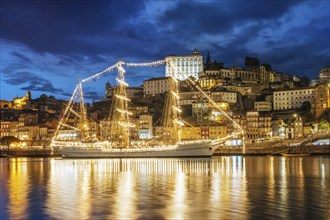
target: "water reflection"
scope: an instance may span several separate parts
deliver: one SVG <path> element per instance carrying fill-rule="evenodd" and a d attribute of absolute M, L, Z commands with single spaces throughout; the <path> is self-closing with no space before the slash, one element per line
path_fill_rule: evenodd
<path fill-rule="evenodd" d="M 29 182 L 27 174 L 27 167 L 22 163 L 20 163 L 25 161 L 25 159 L 17 159 L 13 165 L 8 179 L 9 199 L 8 203 L 9 213 L 9 218 L 17 218 L 22 219 L 27 217 L 28 201 L 28 196 Z"/>
<path fill-rule="evenodd" d="M 207 159 L 134 159 L 69 160 L 55 159 L 0 159 L 1 183 L 1 203 L 5 205 L 5 211 L 0 214 L 0 219 L 35 219 L 40 218 L 63 219 L 136 219 L 154 218 L 181 219 L 223 219 L 270 218 L 303 218 L 309 216 L 325 218 L 328 210 L 328 202 L 330 198 L 329 171 L 330 157 L 289 158 L 283 157 L 234 157 L 215 157 Z"/>

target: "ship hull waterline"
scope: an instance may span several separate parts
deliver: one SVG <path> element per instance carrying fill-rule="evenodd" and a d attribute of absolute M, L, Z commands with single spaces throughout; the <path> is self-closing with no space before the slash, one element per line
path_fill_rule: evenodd
<path fill-rule="evenodd" d="M 175 148 L 166 150 L 152 149 L 137 151 L 130 151 L 125 149 L 113 151 L 114 150 L 103 150 L 102 148 L 94 149 L 87 149 L 67 148 L 63 148 L 59 150 L 63 158 L 161 158 L 184 157 L 212 157 L 214 151 L 218 148 L 218 144 L 210 142 L 206 144 L 196 144 L 180 145 Z"/>

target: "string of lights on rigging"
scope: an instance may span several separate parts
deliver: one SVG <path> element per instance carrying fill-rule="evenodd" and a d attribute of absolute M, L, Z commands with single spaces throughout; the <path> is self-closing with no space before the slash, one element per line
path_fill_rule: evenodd
<path fill-rule="evenodd" d="M 126 72 L 122 65 L 126 65 L 128 67 L 153 67 L 161 65 L 168 64 L 173 68 L 176 68 L 170 58 L 165 59 L 152 62 L 138 63 L 128 63 L 120 61 L 104 70 L 82 80 L 78 83 L 73 92 L 73 93 L 56 130 L 54 137 L 57 135 L 58 131 L 62 126 L 71 128 L 75 130 L 78 129 L 64 123 L 69 117 L 68 111 L 72 112 L 76 115 L 79 114 L 72 109 L 73 102 L 79 95 L 83 103 L 82 83 L 89 82 L 96 79 L 100 77 L 106 73 L 111 72 L 116 69 L 124 74 Z M 244 148 L 244 130 L 224 111 L 212 100 L 210 96 L 205 93 L 194 81 L 189 78 L 188 77 L 188 81 L 194 85 L 209 101 L 213 105 L 239 130 L 239 132 L 235 132 L 222 138 L 218 138 L 217 140 L 225 140 L 229 138 L 234 137 L 238 135 L 242 135 L 243 146 Z M 179 106 L 179 101 L 180 97 L 178 91 L 178 86 L 176 86 L 176 91 L 171 93 L 175 96 L 177 102 L 177 106 Z M 118 109 L 116 110 L 128 116 L 132 114 L 127 109 L 127 105 L 125 105 L 125 109 Z M 117 82 L 122 85 L 127 87 L 128 86 L 127 82 L 123 79 L 116 78 Z M 126 102 L 130 101 L 130 99 L 123 95 L 116 95 L 117 98 L 122 99 Z M 83 104 L 82 106 L 83 118 L 86 119 L 86 110 Z M 175 122 L 181 126 L 184 126 L 184 123 L 179 119 L 175 119 Z M 125 123 L 121 122 L 123 126 L 132 127 L 133 124 L 129 122 Z M 173 108 L 179 113 L 183 111 L 179 107 L 173 106 Z M 177 85 L 178 81 L 171 74 L 171 77 Z"/>

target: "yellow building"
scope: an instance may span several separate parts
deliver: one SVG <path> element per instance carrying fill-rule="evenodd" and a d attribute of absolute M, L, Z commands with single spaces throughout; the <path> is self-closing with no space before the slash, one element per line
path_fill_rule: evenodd
<path fill-rule="evenodd" d="M 7 136 L 11 136 L 18 137 L 18 122 L 16 121 L 0 121 L 0 138 Z"/>
<path fill-rule="evenodd" d="M 203 128 L 199 126 L 189 127 L 182 127 L 181 130 L 181 140 L 194 140 L 203 138 L 208 139 L 214 139 L 221 138 L 227 136 L 227 126 L 224 124 L 213 124 L 215 125 L 204 126 Z M 204 131 L 204 135 L 202 135 L 202 130 Z"/>
<path fill-rule="evenodd" d="M 247 142 L 253 142 L 259 139 L 268 139 L 273 136 L 272 135 L 271 116 L 269 115 L 263 115 L 265 116 L 260 115 L 258 111 L 254 110 L 252 110 L 246 112 L 246 128 L 245 133 L 247 138 Z"/>
<path fill-rule="evenodd" d="M 209 126 L 209 138 L 212 139 L 222 138 L 226 136 L 227 136 L 227 126 L 224 124 L 219 124 L 221 125 L 217 125 Z"/>
<path fill-rule="evenodd" d="M 29 90 L 24 97 L 18 97 L 13 99 L 13 108 L 20 110 L 25 108 L 31 104 L 31 93 Z"/>
<path fill-rule="evenodd" d="M 193 140 L 200 139 L 201 135 L 200 134 L 200 127 L 181 127 L 181 140 Z"/>
<path fill-rule="evenodd" d="M 303 130 L 303 134 L 305 137 L 309 137 L 307 136 L 312 135 L 312 129 L 311 125 L 304 125 Z"/>
<path fill-rule="evenodd" d="M 212 88 L 216 85 L 216 80 L 212 78 L 201 78 L 200 80 L 199 78 L 199 83 L 201 88 L 204 90 L 208 90 Z"/>
<path fill-rule="evenodd" d="M 312 106 L 311 110 L 317 119 L 318 118 L 323 115 L 326 111 L 326 110 L 330 108 L 330 88 L 324 85 L 320 85 L 316 87 L 315 92 L 315 99 L 313 103 L 312 102 Z"/>

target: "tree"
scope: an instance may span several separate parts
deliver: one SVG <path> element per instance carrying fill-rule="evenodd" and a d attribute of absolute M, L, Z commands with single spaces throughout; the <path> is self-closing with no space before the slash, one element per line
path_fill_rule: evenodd
<path fill-rule="evenodd" d="M 40 94 L 40 99 L 46 99 L 48 96 L 46 94 L 42 94 L 41 96 Z"/>
<path fill-rule="evenodd" d="M 306 87 L 309 86 L 310 82 L 309 78 L 307 76 L 303 76 L 300 80 L 300 84 L 302 87 Z"/>
<path fill-rule="evenodd" d="M 271 95 L 273 93 L 273 89 L 271 88 L 265 88 L 261 90 L 261 94 L 266 95 Z"/>
<path fill-rule="evenodd" d="M 268 71 L 272 71 L 272 68 L 270 64 L 266 63 L 260 65 L 263 66 L 264 66 L 267 72 Z"/>
<path fill-rule="evenodd" d="M 19 143 L 20 141 L 21 140 L 13 136 L 5 136 L 0 139 L 0 143 L 1 143 L 7 146 L 9 150 L 9 146 L 13 143 Z"/>
<path fill-rule="evenodd" d="M 255 58 L 246 56 L 245 59 L 245 60 L 244 64 L 247 69 L 251 69 L 259 67 L 260 62 L 258 58 Z"/>
<path fill-rule="evenodd" d="M 319 124 L 319 130 L 323 132 L 324 132 L 328 131 L 329 127 L 329 122 L 325 120 L 322 120 Z"/>
<path fill-rule="evenodd" d="M 302 110 L 306 112 L 310 112 L 311 107 L 311 103 L 309 101 L 305 101 L 302 103 L 301 110 Z"/>
<path fill-rule="evenodd" d="M 206 64 L 210 64 L 211 62 L 211 60 L 210 53 L 208 52 L 206 60 Z"/>

